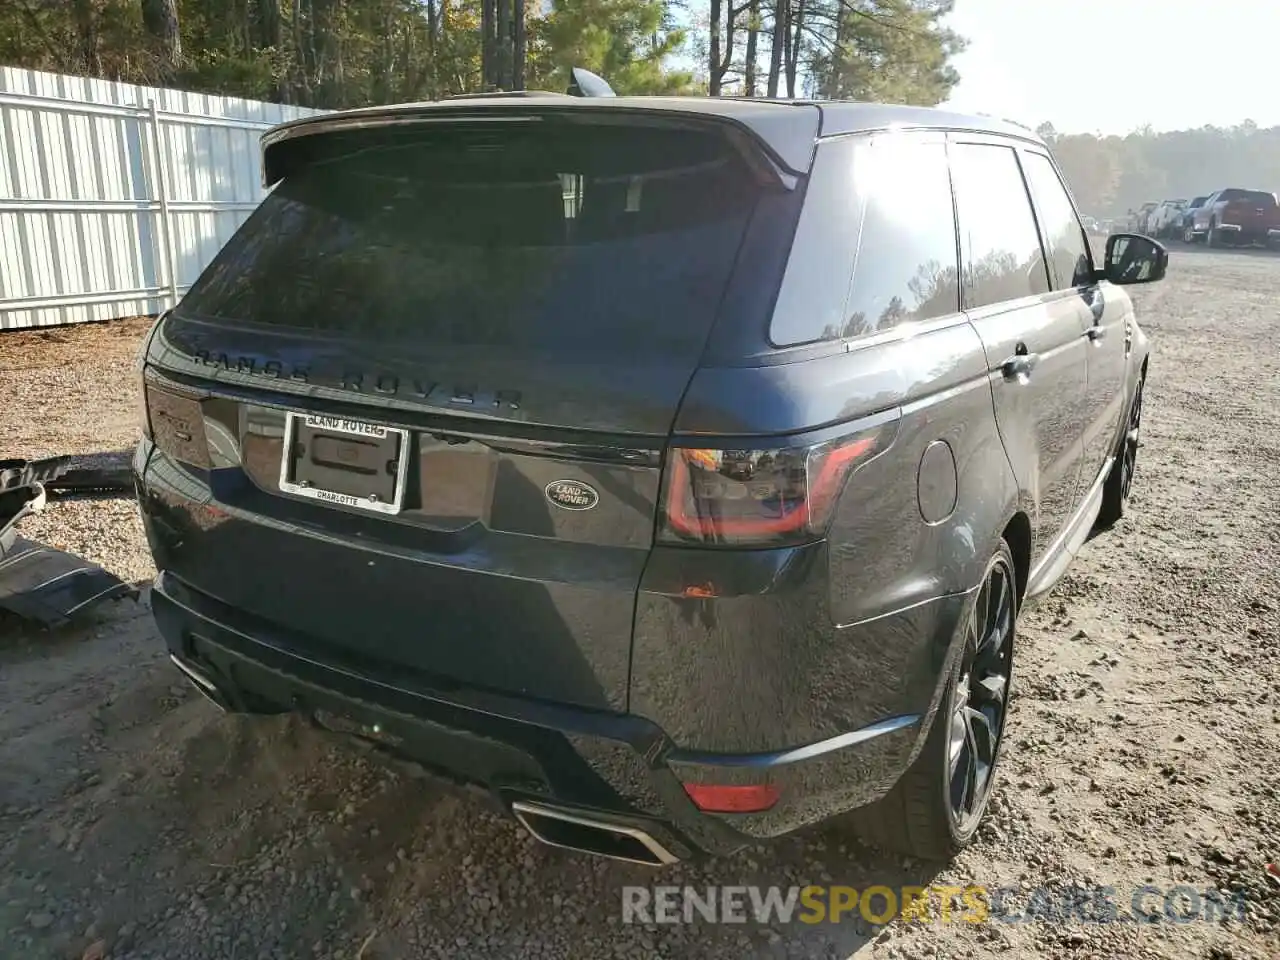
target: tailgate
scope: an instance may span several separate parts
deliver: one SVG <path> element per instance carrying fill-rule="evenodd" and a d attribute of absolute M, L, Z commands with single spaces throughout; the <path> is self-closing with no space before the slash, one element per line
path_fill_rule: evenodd
<path fill-rule="evenodd" d="M 1223 223 L 1236 224 L 1247 230 L 1264 229 L 1277 225 L 1277 205 L 1274 197 L 1263 192 L 1245 198 L 1232 200 L 1226 203 L 1222 217 Z"/>
<path fill-rule="evenodd" d="M 635 594 L 652 544 L 666 437 L 727 292 L 735 284 L 757 285 L 765 303 L 777 277 L 738 276 L 735 265 L 762 195 L 785 187 L 765 182 L 740 143 L 715 129 L 670 123 L 486 124 L 472 121 L 345 133 L 289 171 L 151 339 L 148 397 L 152 433 L 169 456 L 154 461 L 157 563 L 191 585 L 251 615 L 309 637 L 321 654 L 420 672 L 441 686 L 460 683 L 601 708 L 624 709 Z M 213 514 L 181 495 L 193 482 L 210 492 Z M 767 243 L 788 243 L 786 231 L 769 231 Z"/>

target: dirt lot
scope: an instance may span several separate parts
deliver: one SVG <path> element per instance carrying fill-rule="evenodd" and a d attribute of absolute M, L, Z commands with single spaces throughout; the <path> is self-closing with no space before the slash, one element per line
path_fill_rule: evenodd
<path fill-rule="evenodd" d="M 1265 864 L 1280 861 L 1280 354 L 1280 257 L 1175 249 L 1169 280 L 1134 296 L 1154 347 L 1133 517 L 1091 542 L 1059 588 L 1023 621 L 1011 739 L 990 823 L 975 846 L 941 874 L 846 843 L 831 830 L 660 874 L 538 848 L 471 793 L 396 768 L 291 721 L 247 722 L 223 717 L 189 691 L 165 660 L 144 604 L 122 603 L 76 629 L 36 636 L 0 622 L 0 954 L 9 957 L 287 958 L 492 957 L 976 957 L 1273 958 L 1280 954 L 1280 888 L 1265 877 Z M 1245 915 L 1225 922 L 1036 922 L 741 925 L 622 925 L 620 888 L 626 884 L 919 884 L 928 882 L 1061 891 L 1074 884 L 1112 887 L 1122 915 L 1141 886 L 1244 892 Z M 126 325 L 0 338 L 0 375 L 10 400 L 0 412 L 6 457 L 125 446 L 133 434 L 132 357 L 140 326 Z M 133 579 L 152 572 L 131 503 L 56 505 L 23 532 L 86 554 Z M 1151 893 L 1142 903 L 1159 914 L 1164 896 Z"/>

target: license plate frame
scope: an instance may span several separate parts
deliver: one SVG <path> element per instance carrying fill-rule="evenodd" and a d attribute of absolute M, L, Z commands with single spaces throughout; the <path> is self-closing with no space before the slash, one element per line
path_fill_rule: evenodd
<path fill-rule="evenodd" d="M 285 493 L 355 510 L 394 516 L 402 511 L 407 484 L 411 451 L 410 431 L 370 421 L 295 412 L 286 412 L 285 428 L 281 454 L 279 489 Z M 325 438 L 344 437 L 359 438 L 364 444 L 394 442 L 391 449 L 396 465 L 390 500 L 373 493 L 364 495 L 343 490 L 335 490 L 298 477 L 298 442 L 304 432 L 309 437 Z"/>

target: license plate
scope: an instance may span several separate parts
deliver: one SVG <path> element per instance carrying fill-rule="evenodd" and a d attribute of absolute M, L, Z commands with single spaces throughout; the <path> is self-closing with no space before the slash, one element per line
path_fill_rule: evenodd
<path fill-rule="evenodd" d="M 411 451 L 409 431 L 371 422 L 320 415 L 288 413 L 286 419 L 279 483 L 280 490 L 291 494 L 354 509 L 385 514 L 396 514 L 402 509 L 408 474 L 408 462 Z"/>

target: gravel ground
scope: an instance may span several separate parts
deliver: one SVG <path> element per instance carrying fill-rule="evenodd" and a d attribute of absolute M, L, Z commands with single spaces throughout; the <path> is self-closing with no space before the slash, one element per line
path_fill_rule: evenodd
<path fill-rule="evenodd" d="M 1280 257 L 1176 249 L 1167 281 L 1134 295 L 1154 347 L 1133 516 L 1091 542 L 1049 600 L 1024 616 L 1017 654 L 1020 673 L 1001 785 L 980 841 L 942 872 L 861 849 L 831 828 L 713 862 L 653 872 L 536 847 L 474 794 L 397 767 L 291 720 L 251 721 L 222 717 L 190 691 L 164 659 L 144 602 L 121 602 L 71 630 L 36 635 L 0 622 L 0 894 L 0 955 L 29 958 L 128 958 L 653 957 L 976 957 L 1273 958 L 1280 955 L 1280 888 L 1265 877 L 1265 864 L 1280 861 L 1280 577 L 1277 571 L 1280 459 Z M 1142 885 L 1243 892 L 1245 916 L 1224 922 L 1092 923 L 1043 917 L 1033 922 L 743 925 L 623 925 L 620 888 L 626 884 L 931 884 L 1062 891 L 1075 884 L 1112 886 L 1123 912 Z M 131 358 L 142 325 L 126 324 L 0 338 L 0 377 L 19 400 L 0 409 L 6 457 L 124 447 L 134 434 Z M 132 579 L 152 573 L 131 503 L 56 504 L 23 532 L 84 553 Z"/>
<path fill-rule="evenodd" d="M 141 339 L 152 323 L 148 318 L 131 318 L 108 323 L 84 324 L 39 331 L 0 334 L 0 382 L 5 394 L 0 409 L 0 458 L 37 458 L 124 449 L 137 443 L 138 415 L 134 366 Z M 128 581 L 148 580 L 156 571 L 144 546 L 141 522 L 132 501 L 64 502 L 22 523 L 22 535 L 94 560 Z"/>

